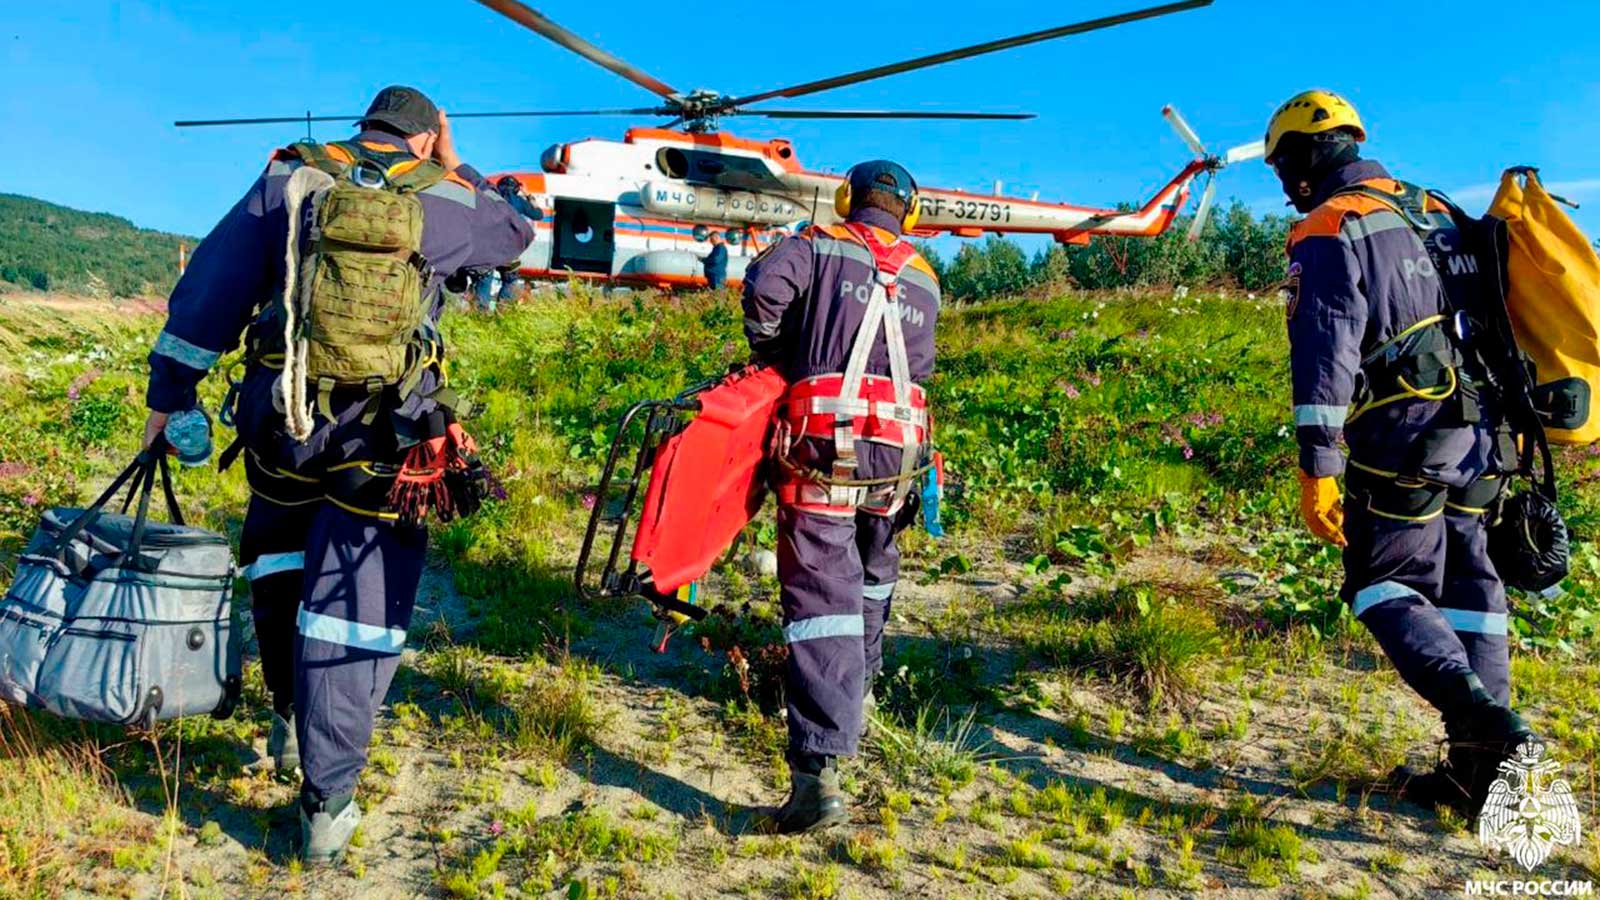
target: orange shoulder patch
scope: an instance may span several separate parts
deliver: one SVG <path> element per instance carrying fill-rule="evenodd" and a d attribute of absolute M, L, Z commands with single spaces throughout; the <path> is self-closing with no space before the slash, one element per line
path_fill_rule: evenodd
<path fill-rule="evenodd" d="M 937 284 L 939 283 L 938 275 L 927 261 L 919 253 L 912 258 L 909 265 L 925 274 Z"/>
<path fill-rule="evenodd" d="M 854 241 L 854 237 L 850 234 L 849 230 L 841 225 L 814 225 L 810 227 L 814 234 L 820 234 L 837 240 Z"/>
<path fill-rule="evenodd" d="M 1291 249 L 1302 240 L 1312 237 L 1332 237 L 1338 235 L 1346 217 L 1359 217 L 1391 208 L 1379 199 L 1358 194 L 1346 194 L 1331 198 L 1291 227 L 1288 245 Z M 1368 182 L 1381 189 L 1388 189 L 1381 183 Z"/>

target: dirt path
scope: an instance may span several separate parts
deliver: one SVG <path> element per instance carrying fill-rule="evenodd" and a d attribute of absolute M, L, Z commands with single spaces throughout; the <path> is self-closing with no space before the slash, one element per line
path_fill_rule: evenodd
<path fill-rule="evenodd" d="M 781 799 L 779 770 L 768 755 L 751 752 L 724 708 L 695 687 L 719 668 L 718 660 L 682 639 L 661 656 L 647 651 L 653 626 L 641 609 L 627 611 L 572 648 L 573 656 L 600 664 L 591 694 L 604 717 L 593 744 L 560 763 L 512 754 L 464 755 L 447 717 L 418 728 L 414 703 L 427 707 L 440 682 L 423 677 L 425 652 L 410 651 L 380 723 L 361 845 L 338 870 L 308 874 L 290 862 L 296 826 L 286 808 L 294 788 L 265 774 L 243 776 L 232 800 L 207 806 L 222 834 L 180 836 L 176 860 L 190 896 L 362 898 L 457 896 L 644 897 L 1123 897 L 1438 897 L 1458 894 L 1473 871 L 1495 864 L 1464 831 L 1382 797 L 1342 791 L 1308 774 L 1319 748 L 1337 747 L 1342 733 L 1385 728 L 1419 752 L 1428 745 L 1430 715 L 1386 671 L 1363 660 L 1222 674 L 1219 660 L 1207 689 L 1188 702 L 1147 715 L 1127 692 L 1092 678 L 1023 671 L 1024 684 L 979 716 L 959 740 L 980 762 L 970 784 L 897 783 L 880 749 L 845 769 L 859 802 L 851 826 L 826 836 L 789 839 L 761 835 L 759 806 Z M 1020 573 L 992 562 L 989 571 L 926 585 L 903 580 L 890 646 L 951 638 L 929 631 L 950 604 L 1015 603 Z M 447 571 L 430 567 L 421 593 L 413 646 L 437 639 L 442 619 L 461 638 L 473 625 Z M 512 819 L 592 831 L 539 858 L 482 860 Z M 1123 575 L 1214 584 L 1215 573 L 1191 554 L 1169 548 L 1139 558 Z M 1543 877 L 1594 877 L 1553 863 Z M 1245 809 L 1267 837 L 1234 827 Z M 1164 729 L 1188 729 L 1190 743 L 1157 739 Z M 612 850 L 586 845 L 607 829 Z M 476 869 L 473 877 L 451 882 L 449 874 Z M 1243 716 L 1249 728 L 1225 734 Z M 1004 652 L 977 644 L 962 651 Z M 152 877 L 134 892 L 155 891 Z"/>
<path fill-rule="evenodd" d="M 165 314 L 167 309 L 166 298 L 95 298 L 78 295 L 43 292 L 13 292 L 0 294 L 0 306 L 20 308 L 28 307 L 53 310 L 66 313 L 111 313 L 135 315 Z"/>

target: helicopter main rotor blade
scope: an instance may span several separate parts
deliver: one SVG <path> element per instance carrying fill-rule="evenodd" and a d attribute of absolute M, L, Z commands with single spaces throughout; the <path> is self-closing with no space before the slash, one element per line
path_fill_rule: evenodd
<path fill-rule="evenodd" d="M 360 119 L 361 115 L 343 116 L 312 116 L 303 115 L 286 117 L 263 117 L 207 120 L 178 120 L 173 123 L 177 128 L 219 126 L 318 122 L 337 121 L 354 122 Z"/>
<path fill-rule="evenodd" d="M 1183 0 L 1163 5 L 1040 31 L 943 52 L 834 77 L 729 100 L 728 106 L 739 106 L 776 98 L 792 98 L 914 70 L 1053 39 L 1107 28 L 1126 23 L 1209 6 L 1215 0 Z"/>
<path fill-rule="evenodd" d="M 478 2 L 559 45 L 580 55 L 594 63 L 664 98 L 670 99 L 679 94 L 674 88 L 594 45 L 556 23 L 532 8 L 516 0 L 478 0 Z"/>
<path fill-rule="evenodd" d="M 777 119 L 919 119 L 942 120 L 1024 120 L 1036 118 L 1036 113 L 998 113 L 930 111 L 842 110 L 733 110 L 733 114 L 745 116 L 756 116 Z"/>
<path fill-rule="evenodd" d="M 599 116 L 632 116 L 657 114 L 661 112 L 657 107 L 643 108 L 585 110 L 517 111 L 449 113 L 450 119 L 487 118 L 548 117 Z M 302 116 L 288 117 L 265 117 L 209 120 L 182 120 L 174 122 L 175 128 L 197 127 L 341 121 L 354 123 L 361 119 L 361 115 L 335 116 Z"/>

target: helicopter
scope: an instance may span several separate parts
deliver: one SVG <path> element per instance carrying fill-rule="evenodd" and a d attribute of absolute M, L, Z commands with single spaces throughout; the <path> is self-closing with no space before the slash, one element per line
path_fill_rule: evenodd
<path fill-rule="evenodd" d="M 658 96 L 656 105 L 619 109 L 452 112 L 451 118 L 588 117 L 661 117 L 664 124 L 628 128 L 621 141 L 593 138 L 557 144 L 543 152 L 537 171 L 503 171 L 488 178 L 534 226 L 535 239 L 514 266 L 523 279 L 582 280 L 664 289 L 704 287 L 702 260 L 717 235 L 729 246 L 728 282 L 738 284 L 747 265 L 765 248 L 809 224 L 828 225 L 840 221 L 832 200 L 844 176 L 804 169 L 792 142 L 784 139 L 750 140 L 721 131 L 722 120 L 740 117 L 792 120 L 932 119 L 936 120 L 1011 121 L 1035 118 L 1033 113 L 773 108 L 763 105 L 995 52 L 1211 6 L 1214 0 L 1183 0 L 1050 28 L 749 95 L 731 95 L 705 89 L 683 92 L 593 44 L 518 0 L 477 0 L 492 11 Z M 1009 196 L 933 188 L 919 189 L 920 219 L 911 237 L 1037 234 L 1068 244 L 1087 244 L 1096 234 L 1154 238 L 1170 228 L 1202 175 L 1207 180 L 1188 235 L 1197 239 L 1215 202 L 1215 175 L 1227 166 L 1263 155 L 1260 140 L 1212 154 L 1177 110 L 1168 105 L 1163 115 L 1194 155 L 1172 179 L 1136 209 L 1107 209 Z M 360 116 L 312 116 L 178 121 L 176 127 L 350 121 Z"/>

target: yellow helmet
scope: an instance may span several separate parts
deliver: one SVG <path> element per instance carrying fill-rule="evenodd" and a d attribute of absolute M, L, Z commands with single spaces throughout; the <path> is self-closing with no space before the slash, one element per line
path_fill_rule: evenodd
<path fill-rule="evenodd" d="M 1269 121 L 1265 139 L 1265 159 L 1271 161 L 1281 140 L 1288 133 L 1316 134 L 1339 128 L 1352 129 L 1358 142 L 1366 140 L 1366 135 L 1360 116 L 1352 105 L 1338 94 L 1323 90 L 1309 90 L 1296 95 L 1281 105 Z"/>

